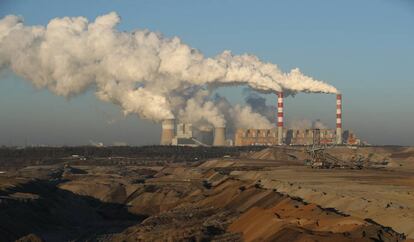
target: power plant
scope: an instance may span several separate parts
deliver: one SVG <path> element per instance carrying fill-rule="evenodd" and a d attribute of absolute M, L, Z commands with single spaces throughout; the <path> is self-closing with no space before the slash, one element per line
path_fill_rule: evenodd
<path fill-rule="evenodd" d="M 281 4 L 274 0 L 259 5 L 241 3 L 205 5 L 195 1 L 187 1 L 175 6 L 173 16 L 192 12 L 185 20 L 206 22 L 205 28 L 214 28 L 218 19 L 224 27 L 219 32 L 229 37 L 224 41 L 203 41 L 201 48 L 224 50 L 205 53 L 170 31 L 166 34 L 151 30 L 153 17 L 167 29 L 174 29 L 175 24 L 170 25 L 172 7 L 161 3 L 148 4 L 136 2 L 132 9 L 145 9 L 147 14 L 138 16 L 132 10 L 126 18 L 133 22 L 121 23 L 121 17 L 110 8 L 125 9 L 113 4 L 105 7 L 109 12 L 90 20 L 83 16 L 62 16 L 41 4 L 8 4 L 0 18 L 0 81 L 5 99 L 15 98 L 1 106 L 0 125 L 0 241 L 286 241 L 382 241 L 387 242 L 414 241 L 414 135 L 408 112 L 410 100 L 400 98 L 380 108 L 373 92 L 386 88 L 403 97 L 410 95 L 404 87 L 411 83 L 406 64 L 413 58 L 407 35 L 395 35 L 408 28 L 406 10 L 388 3 L 373 11 L 372 3 L 361 5 L 357 0 L 344 8 L 333 6 L 312 9 L 311 14 L 318 17 L 318 21 L 310 21 L 309 6 Z M 403 16 L 380 30 L 383 38 L 393 36 L 372 46 L 349 44 L 351 38 L 358 38 L 358 43 L 371 43 L 378 39 L 377 30 L 359 35 L 360 27 L 375 29 L 385 10 L 391 16 Z M 260 27 L 244 33 L 250 48 L 261 45 L 261 52 L 273 53 L 264 60 L 252 53 L 239 52 L 247 47 L 242 43 L 236 51 L 223 44 L 239 41 L 237 34 L 245 29 L 246 24 Z M 336 18 L 349 19 L 349 9 L 358 9 L 353 21 L 340 21 L 346 37 L 329 46 L 313 44 L 327 42 L 337 35 L 337 28 L 324 24 Z M 199 32 L 200 25 L 194 24 L 186 29 L 186 39 L 194 37 L 207 38 L 210 31 Z M 83 95 L 80 111 L 78 101 L 60 104 L 48 111 L 49 101 L 70 99 Z M 352 131 L 346 129 L 352 126 L 378 145 L 365 143 Z M 24 82 L 46 95 L 46 99 L 33 97 Z M 320 77 L 334 80 L 334 86 L 299 69 L 314 70 Z M 340 58 L 344 52 L 349 63 L 364 58 L 363 64 L 347 65 Z M 269 31 L 284 37 L 282 42 L 267 38 Z M 274 9 L 294 9 L 294 14 L 275 14 Z M 69 117 L 49 122 L 50 118 L 66 111 Z M 249 12 L 253 6 L 255 11 L 247 18 L 237 18 L 239 12 Z M 33 25 L 23 22 L 40 14 L 42 18 Z M 312 40 L 298 43 L 297 36 L 307 37 L 313 30 Z M 301 51 L 310 49 L 315 53 L 324 53 L 323 59 Z M 345 99 L 335 85 L 359 92 L 345 92 Z M 97 106 L 89 98 L 93 96 L 104 104 Z M 82 12 L 96 16 L 96 10 L 92 8 Z M 214 16 L 201 14 L 207 6 Z M 378 74 L 378 66 L 390 67 Z M 132 26 L 138 20 L 144 28 Z M 233 27 L 234 16 L 241 22 Z M 281 23 L 284 28 L 275 28 L 274 23 Z M 44 123 L 54 123 L 52 131 Z M 46 24 L 44 16 L 54 17 Z M 70 10 L 84 7 L 69 5 Z M 360 110 L 373 109 L 361 115 Z M 390 52 L 394 62 L 388 62 Z M 282 63 L 271 63 L 278 58 Z M 400 45 L 396 54 L 395 45 Z"/>
<path fill-rule="evenodd" d="M 245 129 L 236 127 L 234 131 L 234 140 L 228 140 L 226 140 L 226 127 L 215 127 L 213 133 L 212 129 L 208 131 L 204 130 L 199 132 L 200 136 L 196 139 L 193 137 L 191 124 L 178 123 L 176 134 L 174 128 L 174 120 L 170 119 L 163 121 L 162 126 L 161 145 L 182 145 L 195 146 L 202 145 L 225 146 L 232 145 L 232 141 L 234 141 L 234 146 L 264 145 L 270 146 L 281 145 L 311 145 L 315 138 L 319 140 L 320 144 L 327 145 L 360 145 L 361 141 L 352 131 L 346 130 L 342 131 L 342 94 L 336 94 L 336 129 L 320 128 L 316 134 L 319 137 L 315 137 L 315 133 L 312 128 L 294 129 L 289 129 L 284 127 L 284 96 L 283 92 L 277 92 L 277 112 L 276 127 L 269 129 L 258 129 L 253 127 Z M 210 139 L 212 134 L 214 138 Z"/>
<path fill-rule="evenodd" d="M 214 136 L 213 141 L 211 144 L 210 137 L 213 130 L 200 132 L 200 139 L 196 139 L 193 135 L 192 124 L 188 123 L 179 122 L 175 125 L 175 119 L 167 119 L 162 122 L 161 142 L 159 143 L 162 145 L 192 146 L 211 146 L 209 145 L 218 146 L 225 146 L 230 145 L 226 142 L 225 133 L 225 127 L 218 127 L 214 129 Z"/>
<path fill-rule="evenodd" d="M 314 139 L 317 138 L 321 145 L 333 145 L 337 143 L 336 133 L 334 129 L 283 129 L 282 136 L 284 145 L 310 145 L 314 144 Z M 242 146 L 259 145 L 274 146 L 279 145 L 278 130 L 274 128 L 272 129 L 246 129 L 238 128 L 235 133 L 235 140 L 234 142 L 235 146 Z M 352 145 L 361 145 L 361 140 L 351 131 L 347 130 L 342 133 L 343 140 L 341 144 Z M 314 132 L 316 130 L 320 131 L 316 133 L 317 137 L 316 137 Z"/>

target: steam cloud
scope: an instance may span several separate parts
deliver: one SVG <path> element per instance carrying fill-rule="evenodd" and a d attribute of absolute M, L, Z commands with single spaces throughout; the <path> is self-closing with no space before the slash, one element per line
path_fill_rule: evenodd
<path fill-rule="evenodd" d="M 171 118 L 177 118 L 202 125 L 209 124 L 218 127 L 225 126 L 228 120 L 242 127 L 253 124 L 263 127 L 272 126 L 267 116 L 253 111 L 253 105 L 243 107 L 239 105 L 233 107 L 222 97 L 211 97 L 212 93 L 217 87 L 235 85 L 245 85 L 252 89 L 262 93 L 283 91 L 289 93 L 305 92 L 338 93 L 337 89 L 330 85 L 303 75 L 297 68 L 285 74 L 274 64 L 263 62 L 253 55 L 234 55 L 228 50 L 212 58 L 204 57 L 201 52 L 185 44 L 177 37 L 167 38 L 158 33 L 147 30 L 137 30 L 130 32 L 121 32 L 115 29 L 121 18 L 114 12 L 97 17 L 93 23 L 82 17 L 66 17 L 53 19 L 45 26 L 25 26 L 21 17 L 10 15 L 0 20 L 0 69 L 9 68 L 38 88 L 46 88 L 57 95 L 68 97 L 76 96 L 89 88 L 95 88 L 97 97 L 101 100 L 114 103 L 120 106 L 125 114 L 134 113 L 141 117 L 155 121 Z"/>

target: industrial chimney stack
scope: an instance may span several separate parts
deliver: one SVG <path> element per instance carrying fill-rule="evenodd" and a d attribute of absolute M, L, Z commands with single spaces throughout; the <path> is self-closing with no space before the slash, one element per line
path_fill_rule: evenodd
<path fill-rule="evenodd" d="M 342 94 L 337 94 L 336 99 L 336 144 L 342 144 Z"/>
<path fill-rule="evenodd" d="M 225 127 L 215 127 L 214 136 L 213 146 L 225 146 Z"/>
<path fill-rule="evenodd" d="M 161 140 L 160 144 L 163 145 L 171 145 L 174 137 L 174 119 L 167 119 L 162 121 L 162 129 Z"/>
<path fill-rule="evenodd" d="M 278 95 L 278 104 L 277 121 L 277 129 L 278 141 L 278 145 L 282 145 L 283 143 L 283 118 L 284 114 L 283 107 L 283 92 L 279 92 Z"/>

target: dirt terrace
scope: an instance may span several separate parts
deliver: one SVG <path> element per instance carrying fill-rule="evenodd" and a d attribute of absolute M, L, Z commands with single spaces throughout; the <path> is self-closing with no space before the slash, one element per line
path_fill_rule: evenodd
<path fill-rule="evenodd" d="M 400 232 L 412 236 L 413 220 L 413 177 L 410 151 L 399 148 L 396 150 L 363 150 L 368 156 L 391 159 L 390 166 L 383 169 L 345 170 L 315 170 L 303 165 L 303 150 L 293 149 L 269 149 L 253 153 L 247 153 L 239 158 L 209 160 L 203 163 L 170 163 L 160 166 L 83 165 L 63 166 L 59 165 L 27 167 L 0 177 L 1 181 L 5 181 L 0 189 L 0 241 L 13 241 L 24 236 L 35 241 L 87 241 L 204 241 L 401 241 L 405 238 Z M 340 148 L 341 155 L 347 156 L 347 150 Z"/>

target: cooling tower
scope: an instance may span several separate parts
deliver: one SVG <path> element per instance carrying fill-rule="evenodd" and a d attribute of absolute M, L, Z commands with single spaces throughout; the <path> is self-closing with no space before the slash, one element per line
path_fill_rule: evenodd
<path fill-rule="evenodd" d="M 278 95 L 278 103 L 277 122 L 277 131 L 278 145 L 282 145 L 283 143 L 283 118 L 284 114 L 283 105 L 283 92 L 279 92 Z"/>
<path fill-rule="evenodd" d="M 225 146 L 225 127 L 216 127 L 214 133 L 214 139 L 213 146 Z"/>
<path fill-rule="evenodd" d="M 174 119 L 166 119 L 168 120 L 163 120 L 162 125 L 162 129 L 161 140 L 160 144 L 163 145 L 170 145 L 172 144 L 172 140 L 174 137 Z"/>
<path fill-rule="evenodd" d="M 214 136 L 213 138 L 214 134 L 213 136 L 213 130 L 201 130 L 203 131 L 199 131 L 199 138 L 202 143 L 207 145 L 211 145 L 213 144 Z"/>
<path fill-rule="evenodd" d="M 337 94 L 336 99 L 336 144 L 342 144 L 342 96 L 341 94 Z"/>

